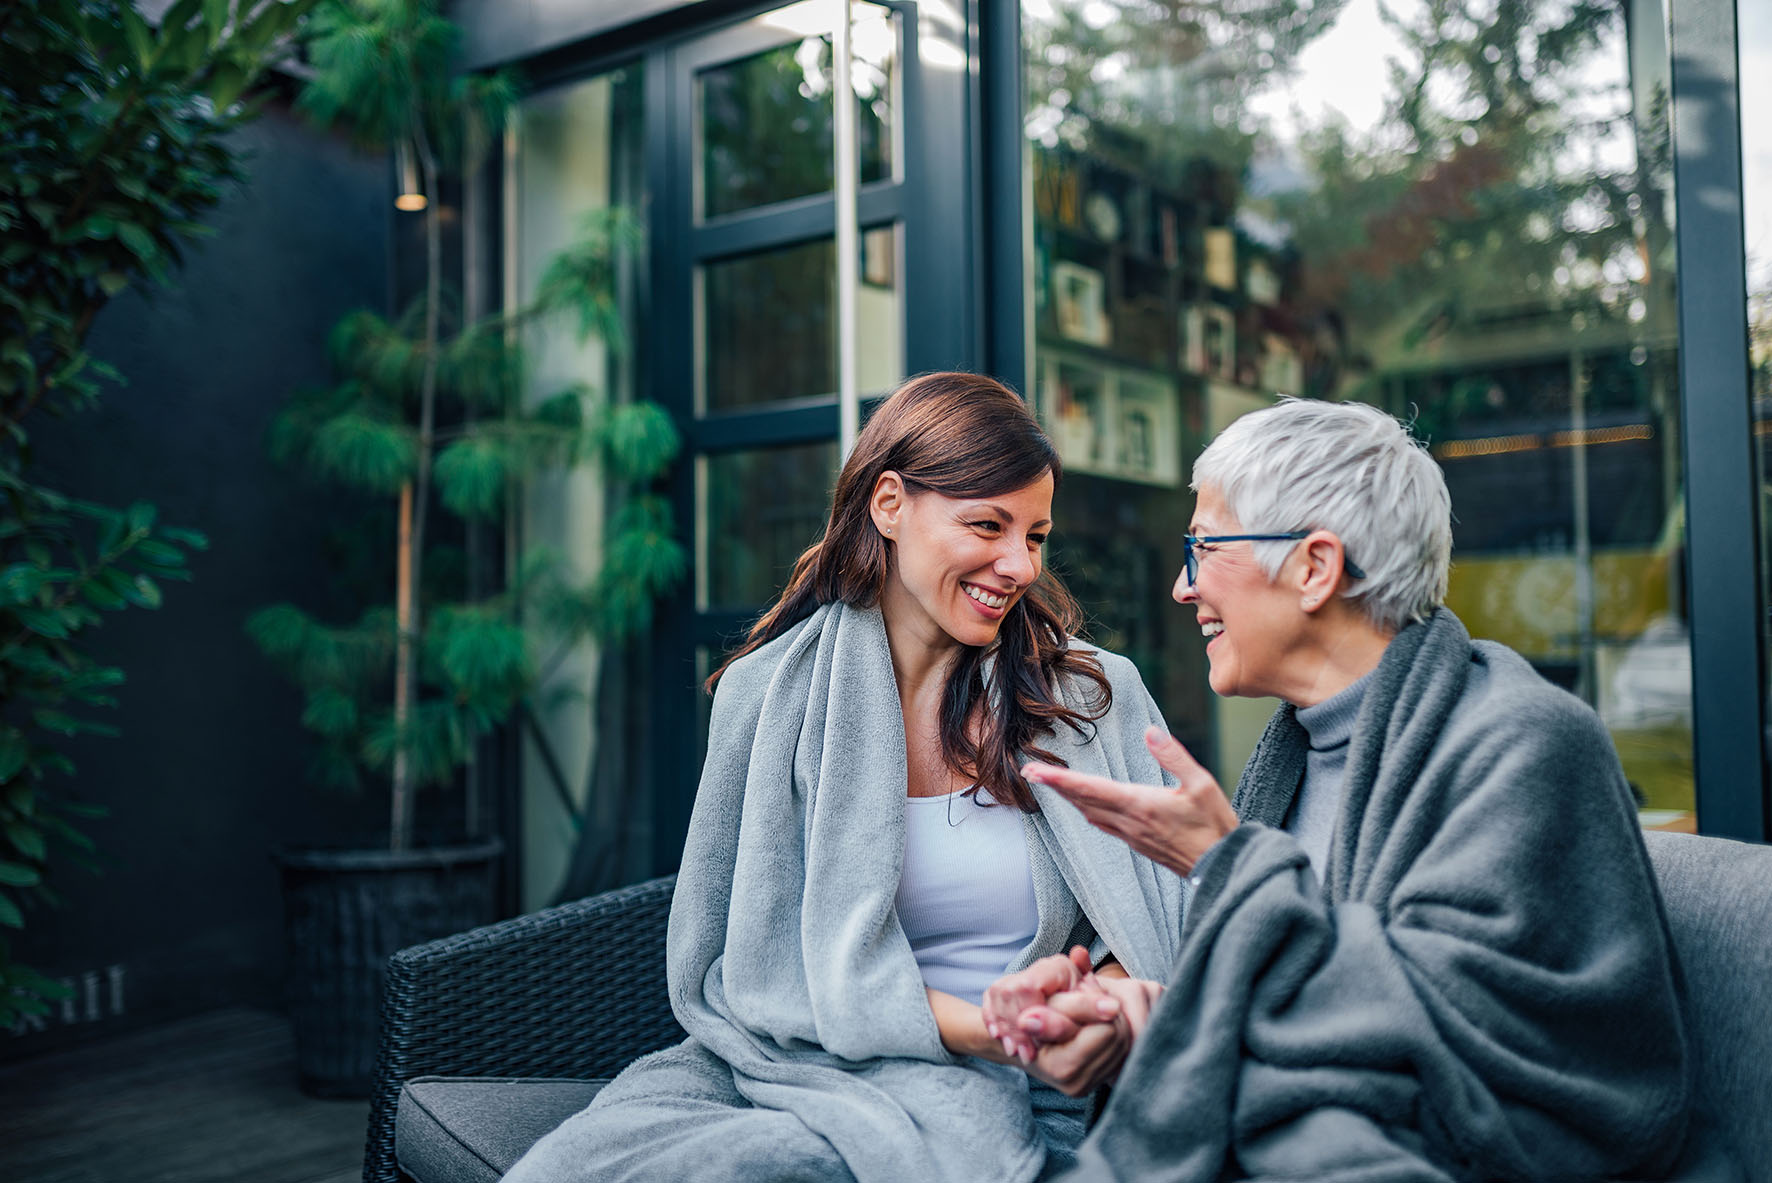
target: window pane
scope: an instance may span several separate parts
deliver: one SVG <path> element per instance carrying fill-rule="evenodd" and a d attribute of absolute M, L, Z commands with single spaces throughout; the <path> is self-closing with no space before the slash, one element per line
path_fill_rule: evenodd
<path fill-rule="evenodd" d="M 1772 10 L 1765 4 L 1741 3 L 1737 5 L 1741 117 L 1743 142 L 1744 222 L 1747 262 L 1748 323 L 1757 474 L 1760 487 L 1761 568 L 1762 588 L 1772 588 L 1772 118 L 1766 105 L 1772 102 Z M 1772 652 L 1765 665 L 1772 677 Z M 1768 734 L 1772 736 L 1772 719 L 1767 719 Z M 1764 634 L 1772 639 L 1772 626 Z"/>
<path fill-rule="evenodd" d="M 834 397 L 836 387 L 835 248 L 830 238 L 716 262 L 702 268 L 700 292 L 704 347 L 698 370 L 698 410 L 729 410 L 796 398 Z M 857 301 L 858 386 L 866 394 L 890 389 L 903 377 L 903 318 L 897 274 L 898 240 L 896 226 L 868 229 L 860 235 Z"/>
<path fill-rule="evenodd" d="M 837 449 L 834 440 L 812 444 L 709 455 L 699 461 L 697 481 L 698 609 L 754 610 L 771 602 L 785 585 L 797 557 L 820 535 L 825 523 L 831 486 L 837 469 Z"/>
<path fill-rule="evenodd" d="M 832 44 L 828 34 L 810 36 L 750 57 L 703 71 L 697 79 L 701 174 L 697 179 L 698 216 L 710 217 L 832 190 L 833 183 Z M 892 178 L 894 171 L 894 114 L 898 36 L 896 17 L 881 7 L 861 3 L 855 9 L 852 39 L 854 89 L 857 95 L 860 177 L 864 183 Z M 834 7 L 798 5 L 762 20 L 788 30 L 796 28 L 796 9 L 827 25 Z"/>
<path fill-rule="evenodd" d="M 620 207 L 638 217 L 645 204 L 642 163 L 642 69 L 636 64 L 527 97 L 520 108 L 510 166 L 515 200 L 507 209 L 506 247 L 511 285 L 504 293 L 506 308 L 529 302 L 553 260 L 579 237 L 585 216 Z M 620 744 L 620 729 L 596 729 L 597 712 L 585 708 L 621 657 L 586 639 L 561 650 L 535 703 L 533 726 L 522 735 L 523 906 L 541 907 L 560 889 L 580 825 L 610 845 L 605 884 L 633 881 L 650 872 L 652 809 L 630 807 L 623 787 L 584 773 L 607 755 L 598 744 Z M 571 324 L 547 320 L 530 325 L 525 338 L 527 398 L 533 403 L 582 383 L 587 412 L 635 396 L 633 363 L 638 260 L 630 257 L 619 266 L 614 291 L 629 334 L 627 348 L 596 335 L 582 338 Z M 602 476 L 587 469 L 573 472 L 540 472 L 524 484 L 518 536 L 525 547 L 558 553 L 570 582 L 590 582 L 604 559 L 607 513 Z M 581 816 L 569 817 L 564 798 L 572 797 Z"/>
<path fill-rule="evenodd" d="M 1199 6 L 1199 18 L 1151 17 L 1147 0 L 1026 0 L 1023 11 L 1031 197 L 1036 401 L 1076 477 L 1060 501 L 1056 551 L 1081 516 L 1094 548 L 1152 546 L 1170 573 L 1180 565 L 1169 540 L 1190 514 L 1185 463 L 1230 419 L 1283 393 L 1373 403 L 1412 422 L 1446 471 L 1456 516 L 1450 604 L 1476 635 L 1501 640 L 1594 705 L 1610 728 L 1650 825 L 1691 823 L 1690 656 L 1680 575 L 1682 531 L 1671 177 L 1667 152 L 1668 48 L 1655 5 L 1627 23 L 1616 7 L 1526 6 L 1519 21 L 1496 21 L 1497 0 L 1451 9 L 1422 0 L 1288 6 Z M 1120 600 L 1085 598 L 1106 632 L 1152 637 L 1146 670 L 1171 721 L 1209 718 L 1217 773 L 1235 779 L 1267 711 L 1210 697 L 1188 614 L 1169 608 L 1154 626 L 1128 615 Z M 1167 489 L 1169 451 L 1185 458 Z"/>

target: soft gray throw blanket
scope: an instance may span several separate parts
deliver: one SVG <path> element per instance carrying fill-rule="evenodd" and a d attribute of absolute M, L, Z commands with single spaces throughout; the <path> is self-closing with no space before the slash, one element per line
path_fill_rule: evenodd
<path fill-rule="evenodd" d="M 1244 773 L 1234 802 L 1244 823 L 1217 847 L 1188 909 L 1181 963 L 1095 1130 L 1079 1151 L 1078 1179 L 1213 1181 L 1246 1177 L 1354 1181 L 1664 1177 L 1679 1150 L 1688 1108 L 1688 1053 L 1667 929 L 1627 787 L 1605 729 L 1587 706 L 1543 680 L 1512 651 L 1470 638 L 1446 610 L 1396 636 L 1375 671 L 1356 724 L 1324 885 L 1319 885 L 1295 839 L 1279 830 L 1305 767 L 1306 739 L 1289 706 L 1277 712 Z"/>
<path fill-rule="evenodd" d="M 905 842 L 906 753 L 902 714 L 881 615 L 839 604 L 823 606 L 807 621 L 731 666 L 717 687 L 708 751 L 675 894 L 668 938 L 668 974 L 673 1010 L 690 1037 L 683 1045 L 636 1062 L 582 1113 L 540 1142 L 506 1178 L 534 1183 L 623 1179 L 1026 1181 L 1042 1173 L 1050 1139 L 1064 1161 L 1082 1132 L 1079 1106 L 1013 1069 L 952 1056 L 943 1049 L 913 954 L 893 908 Z M 1040 915 L 1036 937 L 1012 969 L 1094 935 L 1136 976 L 1167 977 L 1179 944 L 1180 880 L 1092 828 L 1056 793 L 1035 787 L 1043 813 L 1024 817 Z M 1160 717 L 1129 661 L 1101 653 L 1114 693 L 1113 709 L 1084 738 L 1061 726 L 1048 748 L 1080 770 L 1150 782 L 1161 775 L 1141 736 Z"/>

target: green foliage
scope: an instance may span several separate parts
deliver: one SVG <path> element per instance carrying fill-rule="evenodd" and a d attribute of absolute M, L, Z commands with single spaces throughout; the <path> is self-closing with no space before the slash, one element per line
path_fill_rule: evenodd
<path fill-rule="evenodd" d="M 167 284 L 187 242 L 208 232 L 201 220 L 243 174 L 227 137 L 256 112 L 240 100 L 313 1 L 177 0 L 154 29 L 127 3 L 86 0 L 0 1 L 0 125 L 5 131 L 5 166 L 0 171 L 0 493 L 6 510 L 0 518 L 0 928 L 22 929 L 33 912 L 60 901 L 51 884 L 61 865 L 95 868 L 93 844 L 80 827 L 102 811 L 77 799 L 64 743 L 73 737 L 116 733 L 92 715 L 113 706 L 124 672 L 94 661 L 85 651 L 86 634 L 116 610 L 159 607 L 164 582 L 189 579 L 189 554 L 206 546 L 202 535 L 161 524 L 149 503 L 110 508 L 45 488 L 31 476 L 30 429 L 41 415 L 63 416 L 92 407 L 105 383 L 121 376 L 85 350 L 86 335 L 105 304 L 130 287 Z M 0 939 L 0 1027 L 44 1011 L 64 990 L 13 960 Z"/>
<path fill-rule="evenodd" d="M 536 693 L 544 648 L 594 637 L 617 642 L 648 626 L 654 601 L 682 578 L 686 562 L 665 502 L 645 492 L 675 458 L 681 443 L 668 416 L 650 404 L 604 405 L 582 384 L 537 400 L 528 380 L 521 341 L 530 328 L 558 322 L 619 352 L 626 339 L 616 280 L 643 240 L 633 214 L 620 208 L 587 215 L 574 242 L 546 266 L 532 303 L 471 322 L 442 283 L 435 205 L 425 212 L 430 259 L 423 293 L 395 319 L 360 310 L 342 319 L 328 341 L 336 384 L 295 394 L 271 431 L 273 455 L 361 492 L 417 504 L 410 535 L 388 531 L 383 544 L 412 572 L 406 643 L 401 643 L 399 592 L 348 629 L 329 628 L 289 604 L 266 607 L 248 620 L 249 635 L 305 692 L 302 723 L 319 741 L 312 775 L 323 784 L 349 786 L 386 778 L 392 789 L 391 844 L 402 849 L 411 839 L 412 819 L 399 805 L 407 787 L 449 783 L 482 735 L 505 723 Z M 325 0 L 314 16 L 310 56 L 318 74 L 299 102 L 305 111 L 365 146 L 413 151 L 433 195 L 437 169 L 472 164 L 517 99 L 513 82 L 505 75 L 461 76 L 452 71 L 458 34 L 431 0 Z M 469 522 L 499 522 L 525 481 L 583 465 L 593 465 L 610 484 L 613 511 L 605 560 L 589 586 L 572 586 L 555 557 L 531 554 L 504 590 L 468 599 L 465 579 L 449 577 L 457 555 L 423 526 L 431 503 Z M 404 702 L 396 690 L 404 667 L 417 690 Z"/>

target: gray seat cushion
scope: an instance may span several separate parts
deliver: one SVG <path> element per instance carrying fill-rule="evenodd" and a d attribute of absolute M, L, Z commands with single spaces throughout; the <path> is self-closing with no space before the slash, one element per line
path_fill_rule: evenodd
<path fill-rule="evenodd" d="M 400 1169 L 419 1183 L 495 1183 L 536 1141 L 589 1104 L 606 1080 L 417 1077 L 405 1083 L 398 1103 L 395 1138 L 396 1158 Z"/>
<path fill-rule="evenodd" d="M 1644 834 L 1669 915 L 1675 946 L 1688 991 L 1699 1060 L 1700 1108 L 1711 1124 L 1727 1133 L 1750 1179 L 1772 1182 L 1772 969 L 1772 847 L 1680 834 L 1652 832 Z"/>

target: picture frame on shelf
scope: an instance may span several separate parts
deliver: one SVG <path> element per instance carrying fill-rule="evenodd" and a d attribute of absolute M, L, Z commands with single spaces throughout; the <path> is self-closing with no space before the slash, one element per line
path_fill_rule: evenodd
<path fill-rule="evenodd" d="M 1114 392 L 1116 475 L 1123 479 L 1167 487 L 1181 486 L 1180 395 L 1174 382 L 1160 374 L 1123 370 L 1117 372 Z"/>
<path fill-rule="evenodd" d="M 1235 375 L 1236 357 L 1236 331 L 1234 318 L 1229 310 L 1216 304 L 1201 303 L 1188 306 L 1183 313 L 1182 336 L 1183 345 L 1182 356 L 1184 367 L 1194 374 L 1232 379 Z"/>
<path fill-rule="evenodd" d="M 1055 348 L 1041 349 L 1034 390 L 1035 410 L 1067 471 L 1177 488 L 1182 482 L 1181 441 L 1181 393 L 1171 375 L 1106 364 Z"/>
<path fill-rule="evenodd" d="M 1111 326 L 1106 313 L 1106 279 L 1100 271 L 1074 262 L 1062 261 L 1053 263 L 1051 270 L 1052 298 L 1057 327 L 1060 335 L 1068 339 L 1104 347 L 1112 343 Z"/>
<path fill-rule="evenodd" d="M 1105 472 L 1108 466 L 1108 396 L 1106 376 L 1101 368 L 1083 359 L 1054 357 L 1043 369 L 1040 395 L 1037 405 L 1054 445 L 1067 469 L 1090 472 Z"/>

